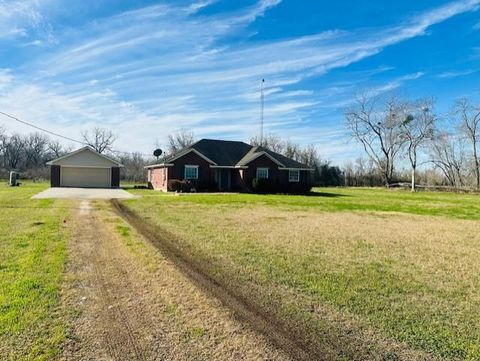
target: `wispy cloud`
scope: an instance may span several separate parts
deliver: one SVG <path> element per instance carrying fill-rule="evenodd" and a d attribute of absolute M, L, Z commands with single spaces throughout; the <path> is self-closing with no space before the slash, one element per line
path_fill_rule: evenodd
<path fill-rule="evenodd" d="M 9 86 L 2 88 L 2 73 L 0 73 L 0 106 L 18 115 L 64 131 L 72 137 L 82 128 L 97 124 L 114 127 L 120 136 L 120 146 L 146 151 L 156 139 L 165 137 L 170 132 L 188 125 L 200 136 L 212 133 L 230 138 L 248 139 L 256 130 L 259 114 L 259 85 L 262 78 L 266 79 L 266 105 L 265 116 L 267 129 L 300 138 L 311 125 L 306 121 L 312 113 L 326 107 L 336 108 L 346 99 L 339 96 L 334 103 L 330 97 L 351 92 L 352 84 L 330 86 L 322 92 L 309 89 L 302 81 L 326 74 L 382 52 L 385 48 L 406 40 L 425 35 L 432 26 L 459 14 L 477 9 L 480 1 L 456 1 L 416 15 L 404 22 L 387 27 L 349 31 L 334 29 L 316 34 L 288 39 L 261 41 L 249 37 L 248 27 L 260 17 L 268 15 L 268 10 L 281 5 L 279 0 L 261 0 L 249 7 L 221 14 L 207 15 L 204 9 L 214 2 L 206 0 L 183 6 L 164 3 L 125 12 L 82 25 L 65 33 L 56 51 L 25 64 L 23 74 L 7 73 Z M 379 92 L 392 90 L 421 77 L 424 73 L 418 72 L 394 79 L 377 88 Z M 369 76 L 388 71 L 391 67 L 382 67 L 371 72 Z M 249 39 L 232 44 L 225 40 L 232 38 Z M 322 129 L 322 125 L 316 124 L 318 132 Z"/>
<path fill-rule="evenodd" d="M 443 72 L 437 75 L 438 78 L 452 78 L 464 76 L 472 74 L 477 72 L 480 71 L 480 69 L 466 69 L 468 70 L 460 71 L 451 71 Z"/>
<path fill-rule="evenodd" d="M 385 93 L 391 92 L 403 86 L 406 82 L 418 79 L 424 76 L 426 74 L 423 72 L 415 72 L 417 73 L 409 74 L 405 75 L 394 79 L 380 86 L 375 87 L 371 88 L 369 92 L 373 95 L 379 95 Z"/>
<path fill-rule="evenodd" d="M 46 24 L 41 12 L 42 7 L 47 5 L 51 1 L 47 0 L 0 0 L 0 40 L 7 40 L 13 38 L 26 38 L 32 30 L 39 32 L 45 31 L 48 26 Z"/>
<path fill-rule="evenodd" d="M 217 1 L 213 0 L 204 0 L 202 1 L 194 2 L 187 7 L 187 12 L 191 14 L 195 13 L 211 5 Z"/>

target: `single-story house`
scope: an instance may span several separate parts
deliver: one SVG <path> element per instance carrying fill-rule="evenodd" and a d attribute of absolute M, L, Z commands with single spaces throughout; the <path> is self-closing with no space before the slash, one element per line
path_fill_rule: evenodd
<path fill-rule="evenodd" d="M 252 146 L 243 142 L 203 139 L 193 144 L 164 158 L 160 163 L 146 166 L 149 185 L 156 190 L 169 190 L 169 180 L 190 180 L 192 184 L 209 183 L 215 182 L 217 189 L 221 191 L 242 190 L 251 190 L 253 179 L 270 179 L 286 189 L 294 183 L 309 183 L 312 169 L 306 165 L 259 146 Z"/>
<path fill-rule="evenodd" d="M 97 152 L 89 146 L 86 146 L 46 163 L 51 166 L 51 187 L 77 187 L 100 188 L 115 188 L 120 186 L 120 168 L 124 166 L 116 161 L 104 155 Z"/>

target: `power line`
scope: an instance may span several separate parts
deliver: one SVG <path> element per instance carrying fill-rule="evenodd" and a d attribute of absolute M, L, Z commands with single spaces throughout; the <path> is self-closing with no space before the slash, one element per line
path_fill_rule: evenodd
<path fill-rule="evenodd" d="M 90 144 L 86 143 L 77 139 L 74 139 L 46 129 L 38 126 L 26 121 L 20 119 L 14 116 L 1 111 L 0 110 L 0 114 L 25 125 L 26 125 L 43 132 L 66 140 L 80 144 L 85 146 Z M 123 154 L 127 155 L 138 154 L 144 156 L 151 157 L 152 155 L 151 154 L 147 154 L 130 152 L 126 152 L 112 149 L 108 149 L 110 152 L 118 154 Z"/>
<path fill-rule="evenodd" d="M 0 115 L 1 114 L 16 121 L 36 129 L 54 136 L 58 137 L 74 142 L 84 145 L 86 145 L 84 142 L 71 138 L 59 134 L 40 127 L 30 123 L 22 120 L 16 117 L 6 113 L 0 111 Z"/>

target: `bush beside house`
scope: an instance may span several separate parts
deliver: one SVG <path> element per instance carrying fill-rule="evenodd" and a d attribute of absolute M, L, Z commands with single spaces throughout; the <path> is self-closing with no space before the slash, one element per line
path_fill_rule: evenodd
<path fill-rule="evenodd" d="M 281 184 L 278 180 L 273 179 L 259 178 L 254 178 L 252 181 L 252 189 L 254 193 L 267 194 L 281 193 L 296 194 L 306 194 L 310 192 L 312 187 L 311 183 L 303 182 L 298 182 L 288 183 L 286 186 Z"/>
<path fill-rule="evenodd" d="M 216 182 L 208 180 L 191 180 L 169 179 L 168 182 L 167 190 L 173 192 L 185 193 L 192 192 L 213 192 L 218 191 L 218 187 Z"/>

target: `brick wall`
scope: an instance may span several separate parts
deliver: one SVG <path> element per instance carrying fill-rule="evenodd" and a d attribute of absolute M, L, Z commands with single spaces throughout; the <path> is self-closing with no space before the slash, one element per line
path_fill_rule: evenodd
<path fill-rule="evenodd" d="M 150 175 L 149 181 L 154 189 L 157 190 L 162 190 L 166 191 L 167 189 L 168 175 L 168 167 L 163 167 L 165 168 L 159 168 L 149 169 Z"/>
<path fill-rule="evenodd" d="M 171 174 L 171 179 L 179 179 L 184 180 L 184 175 L 185 165 L 198 165 L 198 179 L 206 181 L 209 180 L 214 180 L 214 170 L 210 168 L 210 163 L 192 151 L 184 156 L 174 161 L 174 166 L 170 168 L 171 173 L 169 173 L 169 178 Z"/>

